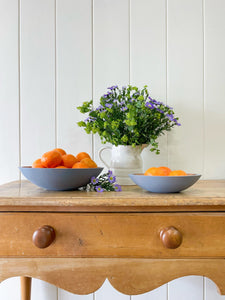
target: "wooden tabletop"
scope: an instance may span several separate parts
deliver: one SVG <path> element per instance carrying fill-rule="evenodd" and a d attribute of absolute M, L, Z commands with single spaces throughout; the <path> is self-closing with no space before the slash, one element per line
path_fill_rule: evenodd
<path fill-rule="evenodd" d="M 103 193 L 79 191 L 62 191 L 58 192 L 48 191 L 38 187 L 28 181 L 15 181 L 0 186 L 0 211 L 52 211 L 91 212 L 139 212 L 172 211 L 225 211 L 225 180 L 201 180 L 190 188 L 182 192 L 178 193 L 163 194 L 151 193 L 143 190 L 137 186 L 122 186 L 122 192 L 103 192 Z"/>

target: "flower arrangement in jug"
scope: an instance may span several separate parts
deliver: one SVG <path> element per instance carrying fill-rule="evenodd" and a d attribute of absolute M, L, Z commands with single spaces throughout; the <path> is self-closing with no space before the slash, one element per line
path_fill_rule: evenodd
<path fill-rule="evenodd" d="M 120 89 L 116 84 L 115 86 L 109 87 L 107 92 L 100 98 L 100 104 L 97 108 L 93 108 L 93 101 L 83 102 L 82 106 L 77 107 L 81 113 L 88 114 L 84 121 L 77 122 L 79 126 L 84 128 L 87 133 L 99 134 L 102 143 L 108 142 L 115 146 L 122 145 L 132 145 L 133 147 L 144 144 L 151 145 L 150 150 L 159 153 L 157 138 L 175 126 L 180 126 L 178 118 L 174 116 L 174 112 L 171 107 L 150 97 L 149 92 L 146 85 L 141 90 L 137 87 L 129 85 Z"/>

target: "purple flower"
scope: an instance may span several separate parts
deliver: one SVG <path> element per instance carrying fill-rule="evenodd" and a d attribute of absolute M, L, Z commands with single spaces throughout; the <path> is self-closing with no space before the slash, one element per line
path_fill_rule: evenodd
<path fill-rule="evenodd" d="M 100 105 L 97 109 L 96 107 L 96 111 L 103 112 L 105 112 L 106 111 L 102 105 Z"/>
<path fill-rule="evenodd" d="M 114 103 L 118 104 L 117 105 L 118 107 L 119 103 L 118 99 L 114 99 L 113 102 Z"/>
<path fill-rule="evenodd" d="M 156 108 L 157 111 L 161 113 L 164 113 L 164 111 L 158 108 Z"/>
<path fill-rule="evenodd" d="M 155 108 L 154 104 L 150 102 L 146 102 L 145 106 L 151 109 L 154 109 Z"/>
<path fill-rule="evenodd" d="M 174 121 L 174 118 L 172 114 L 168 114 L 166 115 L 170 121 Z"/>
<path fill-rule="evenodd" d="M 116 181 L 116 177 L 112 175 L 110 175 L 109 174 L 108 179 L 110 183 L 114 183 Z"/>
<path fill-rule="evenodd" d="M 172 109 L 173 109 L 173 108 L 167 105 L 166 106 L 167 108 Z"/>
<path fill-rule="evenodd" d="M 118 192 L 122 191 L 122 189 L 120 185 L 116 184 L 114 185 L 114 189 L 117 193 Z"/>
<path fill-rule="evenodd" d="M 174 119 L 174 123 L 175 122 L 177 126 L 181 126 L 181 124 L 176 120 L 178 119 Z"/>
<path fill-rule="evenodd" d="M 122 89 L 125 90 L 126 88 L 126 86 L 123 86 Z"/>
<path fill-rule="evenodd" d="M 125 101 L 124 100 L 120 102 L 118 102 L 118 106 L 121 106 L 125 104 Z"/>
<path fill-rule="evenodd" d="M 83 121 L 87 123 L 88 122 L 92 122 L 96 120 L 97 118 L 89 116 L 88 118 Z"/>
<path fill-rule="evenodd" d="M 104 108 L 102 105 L 101 105 L 97 107 L 96 110 L 98 111 Z"/>
<path fill-rule="evenodd" d="M 108 173 L 109 177 L 110 176 L 113 174 L 111 170 L 109 170 Z"/>
<path fill-rule="evenodd" d="M 113 104 L 107 103 L 104 105 L 108 108 L 112 108 Z"/>
<path fill-rule="evenodd" d="M 119 87 L 116 85 L 115 86 L 109 87 L 107 88 L 110 89 L 111 91 L 117 88 Z"/>
<path fill-rule="evenodd" d="M 156 105 L 160 105 L 163 104 L 163 103 L 159 101 L 153 100 L 153 101 Z"/>
<path fill-rule="evenodd" d="M 148 98 L 150 99 L 150 104 L 151 102 L 156 105 L 160 105 L 164 103 L 160 102 L 159 102 L 153 99 L 149 96 Z"/>
<path fill-rule="evenodd" d="M 112 94 L 112 93 L 108 91 L 107 94 L 105 94 L 104 93 L 103 98 L 107 98 L 108 96 Z"/>
<path fill-rule="evenodd" d="M 101 192 L 100 193 L 104 191 L 104 189 L 100 186 L 96 186 L 95 189 L 97 192 Z"/>
<path fill-rule="evenodd" d="M 114 86 L 110 87 L 106 88 L 112 90 L 114 89 Z"/>
<path fill-rule="evenodd" d="M 121 109 L 122 111 L 126 111 L 128 109 L 125 105 L 125 107 L 121 107 Z"/>
<path fill-rule="evenodd" d="M 93 176 L 92 178 L 91 176 L 91 183 L 93 184 L 97 184 L 99 182 L 98 178 L 97 178 Z"/>

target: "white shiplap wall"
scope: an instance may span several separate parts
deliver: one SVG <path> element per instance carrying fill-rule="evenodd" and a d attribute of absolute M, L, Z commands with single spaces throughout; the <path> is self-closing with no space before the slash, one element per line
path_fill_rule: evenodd
<path fill-rule="evenodd" d="M 98 161 L 97 153 L 101 145 L 98 138 L 86 135 L 76 124 L 82 117 L 75 107 L 92 98 L 96 104 L 100 95 L 104 92 L 108 85 L 116 84 L 123 85 L 130 83 L 140 86 L 147 84 L 153 96 L 173 106 L 181 119 L 182 126 L 160 139 L 161 154 L 157 156 L 150 154 L 146 148 L 143 153 L 144 169 L 151 165 L 168 165 L 173 168 L 180 168 L 190 171 L 203 173 L 204 178 L 225 178 L 225 113 L 225 17 L 225 0 L 38 0 L 0 0 L 0 184 L 20 178 L 17 166 L 29 164 L 42 153 L 56 146 L 64 147 L 68 152 L 75 153 L 85 149 Z M 93 294 L 85 296 L 73 295 L 41 281 L 33 280 L 32 300 L 106 300 L 114 299 L 121 300 L 221 300 L 225 298 L 217 293 L 214 283 L 209 279 L 197 276 L 191 276 L 175 280 L 151 292 L 138 296 L 126 296 L 113 289 L 107 280 L 101 288 Z M 19 278 L 6 279 L 0 286 L 0 300 L 19 300 Z"/>

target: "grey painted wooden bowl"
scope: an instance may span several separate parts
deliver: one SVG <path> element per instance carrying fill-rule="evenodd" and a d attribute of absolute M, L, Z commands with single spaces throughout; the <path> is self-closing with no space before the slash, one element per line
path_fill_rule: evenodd
<path fill-rule="evenodd" d="M 63 191 L 64 190 L 75 190 L 87 184 L 91 181 L 91 177 L 97 177 L 100 173 L 104 169 L 100 167 L 96 168 L 74 169 L 66 169 L 44 168 L 19 167 L 20 170 L 25 177 L 34 184 L 47 190 Z"/>
<path fill-rule="evenodd" d="M 172 193 L 179 192 L 188 188 L 198 181 L 198 179 L 202 176 L 198 174 L 189 174 L 185 176 L 146 176 L 142 174 L 129 174 L 130 178 L 134 181 L 133 182 L 142 188 L 148 191 L 158 193 Z"/>

